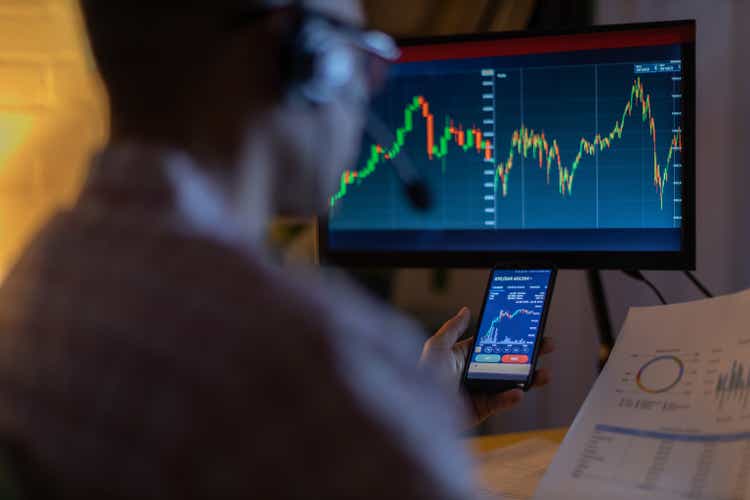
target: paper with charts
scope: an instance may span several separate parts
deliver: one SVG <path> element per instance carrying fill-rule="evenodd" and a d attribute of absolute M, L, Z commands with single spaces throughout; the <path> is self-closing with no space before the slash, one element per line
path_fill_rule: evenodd
<path fill-rule="evenodd" d="M 750 499 L 750 291 L 715 299 L 663 307 L 631 309 L 610 359 L 578 414 L 565 440 L 536 493 L 538 499 L 627 499 L 648 498 L 671 499 Z"/>

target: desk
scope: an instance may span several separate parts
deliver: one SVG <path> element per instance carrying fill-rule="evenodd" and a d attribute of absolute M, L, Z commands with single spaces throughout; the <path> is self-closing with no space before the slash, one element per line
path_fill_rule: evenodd
<path fill-rule="evenodd" d="M 475 476 L 478 482 L 478 489 L 482 494 L 481 498 L 506 498 L 531 499 L 547 468 L 554 456 L 567 431 L 567 427 L 543 430 L 486 436 L 469 439 L 468 442 L 477 457 Z"/>
<path fill-rule="evenodd" d="M 565 427 L 563 428 L 557 428 L 504 434 L 484 436 L 473 438 L 469 440 L 471 446 L 477 454 L 490 451 L 512 445 L 528 439 L 546 439 L 558 443 L 562 442 L 569 428 Z"/>

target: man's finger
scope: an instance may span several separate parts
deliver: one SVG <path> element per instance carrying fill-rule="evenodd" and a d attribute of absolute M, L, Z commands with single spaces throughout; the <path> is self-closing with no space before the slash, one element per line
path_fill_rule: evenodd
<path fill-rule="evenodd" d="M 478 423 L 497 412 L 506 409 L 510 408 L 518 404 L 523 397 L 522 391 L 518 389 L 508 391 L 493 395 L 479 394 L 473 396 L 472 401 L 476 416 L 476 422 Z"/>
<path fill-rule="evenodd" d="M 550 382 L 551 378 L 550 372 L 545 368 L 541 368 L 535 372 L 534 379 L 532 386 L 536 388 L 542 387 L 546 385 Z"/>
<path fill-rule="evenodd" d="M 491 413 L 493 413 L 499 410 L 511 408 L 519 403 L 523 397 L 523 391 L 519 389 L 511 389 L 513 390 L 506 391 L 493 396 L 491 403 L 492 404 Z"/>
<path fill-rule="evenodd" d="M 554 351 L 556 347 L 554 340 L 551 338 L 543 338 L 542 343 L 540 350 L 540 355 L 545 355 L 550 353 Z"/>
<path fill-rule="evenodd" d="M 469 338 L 464 340 L 456 343 L 453 348 L 455 352 L 460 356 L 458 357 L 464 358 L 468 357 L 470 351 L 473 345 L 474 337 Z"/>
<path fill-rule="evenodd" d="M 468 307 L 463 307 L 455 316 L 446 322 L 430 340 L 431 342 L 438 343 L 447 347 L 452 347 L 468 328 L 471 317 L 470 311 Z"/>

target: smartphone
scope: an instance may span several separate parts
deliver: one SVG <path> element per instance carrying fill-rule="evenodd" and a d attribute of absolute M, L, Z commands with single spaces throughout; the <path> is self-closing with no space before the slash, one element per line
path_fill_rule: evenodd
<path fill-rule="evenodd" d="M 542 340 L 547 314 L 556 276 L 556 269 L 529 269 L 496 267 L 491 271 L 472 347 L 466 360 L 462 382 L 468 392 L 496 393 L 516 388 L 527 390 L 532 386 L 535 369 Z"/>

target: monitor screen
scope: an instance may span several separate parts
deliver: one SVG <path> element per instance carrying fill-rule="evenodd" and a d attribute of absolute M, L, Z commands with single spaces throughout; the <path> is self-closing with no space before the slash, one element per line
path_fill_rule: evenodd
<path fill-rule="evenodd" d="M 527 263 L 536 259 L 562 267 L 589 268 L 685 269 L 694 267 L 694 25 L 693 21 L 589 28 L 586 32 L 496 34 L 403 41 L 401 58 L 391 68 L 384 90 L 374 98 L 371 111 L 389 131 L 387 142 L 364 135 L 358 160 L 346 168 L 329 200 L 329 211 L 318 227 L 322 259 L 340 264 L 486 266 L 521 259 Z M 405 195 L 392 163 L 405 160 L 427 187 L 432 202 L 426 210 L 417 209 Z"/>

